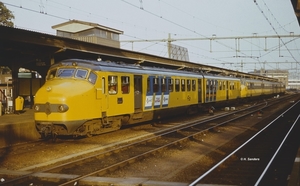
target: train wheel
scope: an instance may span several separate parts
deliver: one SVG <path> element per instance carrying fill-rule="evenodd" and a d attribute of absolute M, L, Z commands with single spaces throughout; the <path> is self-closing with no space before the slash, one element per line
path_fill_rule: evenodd
<path fill-rule="evenodd" d="M 92 137 L 93 135 L 89 132 L 87 132 L 86 136 L 88 137 Z"/>
<path fill-rule="evenodd" d="M 52 142 L 55 142 L 57 138 L 57 134 L 56 133 L 52 133 Z"/>
<path fill-rule="evenodd" d="M 41 133 L 41 138 L 42 140 L 46 140 L 46 141 L 50 139 L 51 137 L 52 136 L 46 133 Z"/>
<path fill-rule="evenodd" d="M 197 108 L 193 106 L 191 107 L 189 107 L 186 111 L 187 116 L 188 115 L 192 115 L 196 113 L 197 113 Z"/>

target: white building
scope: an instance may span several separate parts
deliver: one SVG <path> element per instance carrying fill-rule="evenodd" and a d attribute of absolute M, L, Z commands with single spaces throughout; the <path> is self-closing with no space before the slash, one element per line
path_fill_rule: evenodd
<path fill-rule="evenodd" d="M 56 30 L 57 34 L 57 36 L 65 37 L 75 39 L 82 41 L 89 42 L 102 45 L 120 48 L 120 44 L 119 37 L 120 34 L 123 34 L 123 31 L 118 30 L 94 23 L 76 20 L 73 20 L 52 26 L 52 28 Z"/>

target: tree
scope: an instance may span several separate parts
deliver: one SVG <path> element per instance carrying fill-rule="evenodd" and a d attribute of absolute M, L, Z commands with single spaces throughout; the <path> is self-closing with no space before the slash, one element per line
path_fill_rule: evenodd
<path fill-rule="evenodd" d="M 14 19 L 14 16 L 10 10 L 6 8 L 6 7 L 1 1 L 0 4 L 0 25 L 12 27 L 14 26 L 14 22 L 13 24 L 12 19 Z"/>

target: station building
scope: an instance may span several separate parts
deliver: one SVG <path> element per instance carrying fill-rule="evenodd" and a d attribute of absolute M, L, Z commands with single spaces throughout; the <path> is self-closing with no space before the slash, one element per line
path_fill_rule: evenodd
<path fill-rule="evenodd" d="M 295 89 L 293 90 L 297 89 L 295 90 L 300 90 L 300 80 L 298 79 L 290 79 L 289 78 L 288 83 L 287 89 Z"/>
<path fill-rule="evenodd" d="M 52 26 L 52 28 L 56 30 L 56 32 L 57 36 L 75 39 L 78 40 L 102 45 L 109 46 L 117 48 L 120 48 L 120 44 L 119 35 L 124 33 L 122 31 L 94 23 L 76 20 L 73 20 Z"/>

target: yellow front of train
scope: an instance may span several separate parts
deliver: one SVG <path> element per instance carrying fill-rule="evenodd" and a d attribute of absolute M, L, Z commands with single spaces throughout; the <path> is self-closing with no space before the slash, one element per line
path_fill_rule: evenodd
<path fill-rule="evenodd" d="M 42 138 L 45 138 L 50 136 L 67 135 L 86 135 L 86 131 L 84 129 L 80 129 L 83 124 L 90 119 L 99 117 L 100 112 L 99 107 L 95 101 L 95 85 L 98 75 L 85 66 L 80 66 L 74 62 L 65 62 L 51 67 L 47 75 L 46 82 L 37 92 L 34 99 L 35 103 L 34 108 L 35 112 L 34 117 L 35 115 L 36 130 L 40 133 Z"/>

